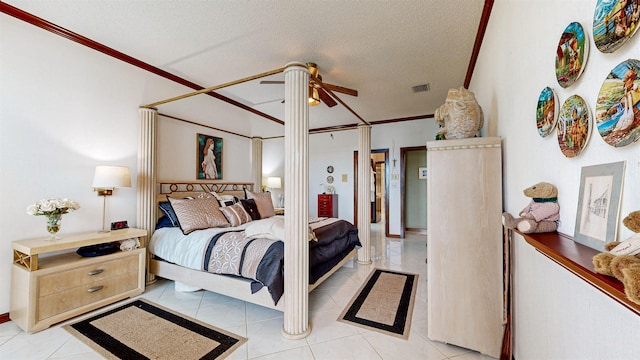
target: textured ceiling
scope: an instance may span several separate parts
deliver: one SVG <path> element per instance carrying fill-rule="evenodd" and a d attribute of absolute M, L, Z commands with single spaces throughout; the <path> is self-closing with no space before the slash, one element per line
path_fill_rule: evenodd
<path fill-rule="evenodd" d="M 358 90 L 359 97 L 337 95 L 367 122 L 432 114 L 444 101 L 448 89 L 463 86 L 484 4 L 483 0 L 321 1 L 135 1 L 7 0 L 11 5 L 145 62 L 205 87 L 217 85 L 278 68 L 292 61 L 313 62 L 317 63 L 324 82 Z M 284 85 L 265 85 L 255 81 L 222 89 L 219 93 L 284 121 Z M 323 104 L 310 108 L 311 128 L 359 123 L 358 119 L 340 105 L 330 108 Z M 249 115 L 254 128 L 251 132 L 265 136 L 282 135 L 283 126 L 255 115 Z M 430 83 L 430 92 L 413 93 L 411 87 Z M 162 105 L 159 111 L 169 113 L 178 106 Z M 284 75 L 280 74 L 260 80 L 282 80 Z M 202 95 L 210 102 L 221 101 Z M 265 133 L 255 130 L 263 124 Z"/>

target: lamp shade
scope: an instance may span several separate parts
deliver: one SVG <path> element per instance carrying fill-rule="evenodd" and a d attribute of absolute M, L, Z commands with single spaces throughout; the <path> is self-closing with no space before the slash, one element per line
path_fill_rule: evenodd
<path fill-rule="evenodd" d="M 96 166 L 92 186 L 94 188 L 120 188 L 131 187 L 131 179 L 130 172 L 128 167 L 112 166 Z"/>
<path fill-rule="evenodd" d="M 282 186 L 280 177 L 268 177 L 267 180 L 267 185 L 266 185 L 268 188 L 277 189 L 281 188 Z"/>

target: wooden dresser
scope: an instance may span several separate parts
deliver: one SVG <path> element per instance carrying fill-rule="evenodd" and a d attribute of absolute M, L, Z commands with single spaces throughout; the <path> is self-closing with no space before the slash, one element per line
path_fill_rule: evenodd
<path fill-rule="evenodd" d="M 12 267 L 11 286 L 10 318 L 26 332 L 36 332 L 47 328 L 51 325 L 98 308 L 143 293 L 145 284 L 145 247 L 129 251 L 118 251 L 108 255 L 93 257 L 82 257 L 76 254 L 75 250 L 80 247 L 117 241 L 133 238 L 140 238 L 142 246 L 147 235 L 146 230 L 129 228 L 105 233 L 91 232 L 66 235 L 57 240 L 49 240 L 45 238 L 16 241 L 12 242 L 14 263 Z"/>
<path fill-rule="evenodd" d="M 331 217 L 338 218 L 338 194 L 318 194 L 318 217 Z"/>
<path fill-rule="evenodd" d="M 478 351 L 496 358 L 500 355 L 504 321 L 503 264 L 503 246 L 501 216 L 502 212 L 502 190 L 501 139 L 496 137 L 485 137 L 427 142 L 427 163 L 429 167 L 427 182 L 427 228 L 428 236 L 427 259 L 428 263 L 427 278 L 427 334 L 430 339 Z"/>

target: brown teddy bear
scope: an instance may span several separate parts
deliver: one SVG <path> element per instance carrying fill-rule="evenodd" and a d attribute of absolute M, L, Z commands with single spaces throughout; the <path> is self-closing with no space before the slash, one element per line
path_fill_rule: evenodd
<path fill-rule="evenodd" d="M 502 222 L 505 227 L 511 229 L 517 228 L 521 233 L 533 233 L 552 232 L 557 230 L 557 224 L 559 220 L 559 205 L 557 199 L 557 188 L 552 184 L 545 182 L 541 182 L 524 190 L 524 195 L 533 199 L 519 214 L 520 217 L 515 218 L 507 212 L 502 213 Z"/>
<path fill-rule="evenodd" d="M 606 252 L 599 253 L 593 257 L 594 271 L 600 274 L 614 277 L 623 283 L 626 296 L 633 302 L 640 304 L 640 254 L 632 255 L 615 255 L 610 252 L 622 242 L 610 242 L 605 245 Z M 640 211 L 633 211 L 623 220 L 623 224 L 630 230 L 636 233 L 640 233 Z M 634 235 L 629 240 L 640 235 Z"/>

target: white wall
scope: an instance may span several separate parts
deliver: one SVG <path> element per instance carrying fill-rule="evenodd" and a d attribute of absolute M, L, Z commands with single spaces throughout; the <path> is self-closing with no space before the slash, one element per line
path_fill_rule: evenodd
<path fill-rule="evenodd" d="M 309 214 L 311 218 L 317 216 L 317 194 L 323 193 L 328 185 L 326 178 L 329 174 L 333 176 L 334 181 L 333 185 L 338 196 L 338 217 L 354 223 L 354 151 L 358 151 L 358 130 L 350 130 L 312 134 L 309 138 Z M 390 174 L 399 174 L 400 168 L 400 147 L 425 146 L 427 141 L 434 140 L 438 127 L 432 119 L 425 119 L 406 122 L 372 126 L 371 135 L 371 149 L 389 149 L 390 165 Z M 279 176 L 283 178 L 283 189 L 273 191 L 275 197 L 284 190 L 284 138 L 263 140 L 263 176 Z M 400 186 L 399 179 L 390 179 L 389 200 L 389 234 L 400 235 Z M 325 171 L 329 165 L 334 166 L 334 172 L 330 174 Z M 394 156 L 398 161 L 394 169 L 392 161 Z M 344 175 L 346 175 L 346 181 L 342 181 Z"/>
<path fill-rule="evenodd" d="M 640 59 L 640 39 L 637 34 L 630 42 L 613 54 L 599 53 L 591 37 L 593 16 L 596 0 L 567 1 L 547 0 L 516 1 L 496 0 L 494 6 L 470 87 L 483 108 L 487 122 L 484 135 L 503 137 L 504 209 L 515 214 L 530 201 L 521 193 L 524 188 L 541 181 L 551 182 L 558 187 L 561 216 L 560 232 L 573 235 L 574 231 L 581 167 L 625 160 L 626 168 L 620 218 L 640 207 L 640 194 L 637 190 L 640 164 L 638 143 L 622 148 L 614 148 L 605 143 L 595 129 L 585 150 L 578 158 L 568 159 L 560 152 L 555 134 L 544 139 L 539 136 L 536 129 L 535 110 L 538 97 L 543 87 L 550 86 L 555 90 L 561 103 L 574 93 L 582 96 L 593 112 L 600 86 L 612 68 L 628 58 Z M 616 321 L 598 323 L 603 331 L 581 332 L 584 336 L 579 339 L 572 337 L 549 338 L 543 333 L 553 327 L 560 332 L 574 332 L 580 325 L 562 312 L 565 307 L 547 306 L 532 306 L 518 313 L 531 319 L 567 319 L 561 322 L 531 324 L 532 333 L 516 336 L 516 348 L 520 359 L 537 358 L 525 344 L 533 344 L 550 349 L 564 348 L 573 349 L 586 357 L 568 356 L 562 358 L 598 358 L 598 347 L 604 343 L 603 334 L 625 334 L 624 338 L 640 338 L 640 319 L 629 311 L 618 315 L 620 305 L 610 300 L 595 299 L 600 295 L 589 291 L 577 297 L 570 291 L 579 280 L 574 276 L 565 276 L 566 271 L 547 262 L 531 259 L 525 264 L 516 262 L 517 271 L 536 275 L 545 280 L 560 279 L 560 284 L 550 285 L 545 281 L 516 285 L 516 297 L 529 286 L 527 291 L 552 293 L 558 302 L 599 303 L 599 307 L 580 313 L 584 319 L 589 318 L 592 312 L 615 315 L 633 321 L 636 326 L 628 332 L 620 330 Z M 590 38 L 590 53 L 584 73 L 573 86 L 563 90 L 557 83 L 554 70 L 556 48 L 564 28 L 573 21 L 580 22 Z M 624 239 L 632 234 L 619 222 L 619 238 Z M 632 346 L 630 342 L 617 342 L 621 347 Z"/>
<path fill-rule="evenodd" d="M 135 227 L 138 120 L 138 106 L 192 91 L 186 88 L 11 17 L 0 13 L 0 201 L 3 205 L 0 209 L 0 314 L 9 312 L 10 280 L 12 257 L 11 241 L 47 236 L 44 217 L 28 216 L 25 212 L 27 205 L 47 197 L 67 197 L 80 203 L 80 210 L 63 216 L 61 234 L 97 230 L 102 228 L 102 200 L 91 188 L 95 165 L 114 165 L 129 166 L 132 174 L 132 188 L 118 189 L 107 200 L 107 221 L 126 220 Z M 197 126 L 173 122 L 161 117 L 159 121 L 159 179 L 195 180 L 195 144 L 196 132 L 224 137 L 224 181 L 250 181 L 249 166 L 233 166 L 238 163 L 249 164 L 250 143 L 248 139 Z M 192 121 L 210 120 L 212 107 L 225 129 L 242 133 L 251 133 L 247 112 L 227 106 L 218 101 L 200 98 L 189 100 L 185 104 L 161 107 L 159 112 L 182 117 L 186 108 L 201 109 L 201 118 L 188 118 Z"/>
<path fill-rule="evenodd" d="M 196 134 L 203 134 L 221 137 L 223 141 L 222 182 L 244 182 L 251 181 L 251 174 L 250 157 L 251 139 L 219 131 L 206 127 L 179 122 L 163 116 L 159 116 L 158 135 L 158 143 L 157 174 L 158 180 L 171 180 L 196 181 L 196 166 L 198 166 L 196 156 Z"/>

